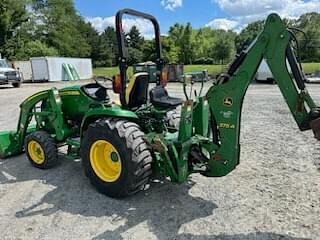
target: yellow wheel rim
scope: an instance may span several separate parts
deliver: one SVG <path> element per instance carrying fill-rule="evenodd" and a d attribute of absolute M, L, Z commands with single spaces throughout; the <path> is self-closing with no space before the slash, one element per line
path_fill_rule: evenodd
<path fill-rule="evenodd" d="M 122 170 L 121 159 L 119 154 L 115 147 L 109 142 L 105 140 L 98 140 L 93 143 L 90 149 L 90 162 L 93 169 L 97 176 L 102 180 L 106 182 L 113 182 L 117 180 L 120 176 Z"/>
<path fill-rule="evenodd" d="M 30 157 L 36 164 L 40 164 L 44 163 L 45 159 L 45 154 L 43 149 L 39 143 L 33 140 L 28 143 L 28 152 Z"/>

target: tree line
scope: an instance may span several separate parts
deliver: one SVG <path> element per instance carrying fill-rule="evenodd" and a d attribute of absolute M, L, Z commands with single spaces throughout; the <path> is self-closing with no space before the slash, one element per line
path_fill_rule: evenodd
<path fill-rule="evenodd" d="M 31 57 L 44 56 L 87 57 L 92 58 L 94 67 L 113 66 L 117 65 L 118 51 L 115 29 L 108 26 L 101 34 L 77 12 L 72 0 L 1 0 L 0 5 L 0 54 L 10 60 L 26 60 Z M 183 24 L 177 23 L 170 27 L 168 35 L 161 37 L 164 58 L 167 62 L 189 64 L 223 64 L 229 62 L 235 53 L 248 46 L 263 28 L 263 21 L 258 21 L 250 24 L 239 33 L 232 31 L 218 30 L 205 27 L 198 29 L 193 29 L 191 23 Z M 317 26 L 320 21 L 320 13 L 308 13 L 295 20 L 285 20 L 289 26 L 303 30 L 306 33 L 297 32 L 300 48 L 300 57 L 303 62 L 320 61 L 320 30 Z M 130 58 L 130 62 L 133 63 L 156 60 L 154 40 L 145 39 L 136 26 L 133 26 L 126 35 Z"/>

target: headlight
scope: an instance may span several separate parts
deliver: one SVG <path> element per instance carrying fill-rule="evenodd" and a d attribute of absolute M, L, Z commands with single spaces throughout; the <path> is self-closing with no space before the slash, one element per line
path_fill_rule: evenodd
<path fill-rule="evenodd" d="M 0 74 L 3 75 L 6 73 L 2 71 L 1 72 L 0 70 Z"/>

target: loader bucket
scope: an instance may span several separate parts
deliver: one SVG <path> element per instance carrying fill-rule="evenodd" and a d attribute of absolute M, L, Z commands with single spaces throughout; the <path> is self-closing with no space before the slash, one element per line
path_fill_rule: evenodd
<path fill-rule="evenodd" d="M 310 123 L 310 127 L 312 128 L 314 135 L 317 140 L 320 140 L 320 118 L 318 118 L 316 119 L 311 121 Z"/>
<path fill-rule="evenodd" d="M 22 147 L 20 146 L 18 137 L 15 131 L 3 131 L 5 132 L 0 132 L 0 158 L 4 158 L 12 156 L 18 154 L 22 152 Z"/>

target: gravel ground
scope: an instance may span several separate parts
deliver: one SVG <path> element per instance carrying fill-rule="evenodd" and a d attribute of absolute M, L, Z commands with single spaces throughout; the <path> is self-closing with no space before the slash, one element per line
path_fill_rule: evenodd
<path fill-rule="evenodd" d="M 206 178 L 197 174 L 191 176 L 188 182 L 180 185 L 164 182 L 154 182 L 149 189 L 135 196 L 122 200 L 114 200 L 98 193 L 85 177 L 79 161 L 72 161 L 61 158 L 58 167 L 45 171 L 33 168 L 23 155 L 0 161 L 0 227 L 1 239 L 179 239 L 194 239 L 198 240 L 213 239 L 250 239 L 255 240 L 284 239 L 288 240 L 303 239 L 320 239 L 320 173 L 315 163 L 320 161 L 320 147 L 310 131 L 304 132 L 299 131 L 284 102 L 276 85 L 252 84 L 247 93 L 243 108 L 241 138 L 241 162 L 235 171 L 223 178 Z M 71 83 L 47 84 L 26 84 L 20 89 L 1 87 L 0 92 L 0 130 L 14 129 L 17 123 L 19 110 L 18 105 L 25 98 L 33 93 L 54 86 L 61 87 Z M 308 85 L 311 92 L 320 103 L 320 85 Z M 168 87 L 171 93 L 178 93 L 178 84 L 172 84 Z"/>

